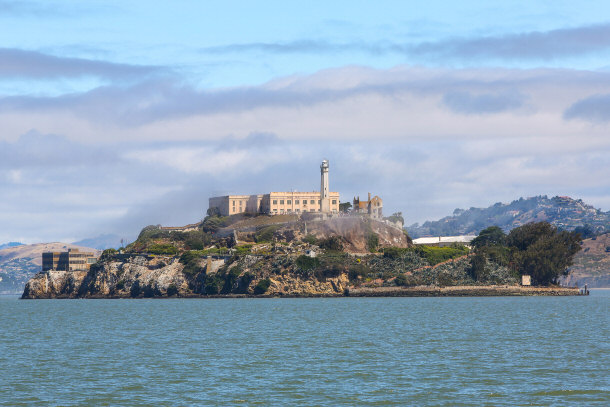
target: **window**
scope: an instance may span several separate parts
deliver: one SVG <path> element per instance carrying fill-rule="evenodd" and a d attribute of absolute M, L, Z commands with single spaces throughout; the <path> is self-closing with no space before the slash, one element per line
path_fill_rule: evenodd
<path fill-rule="evenodd" d="M 235 202 L 233 199 L 232 204 L 234 206 L 235 206 Z"/>
<path fill-rule="evenodd" d="M 287 209 L 287 213 L 291 213 L 292 212 L 291 209 Z"/>
<path fill-rule="evenodd" d="M 318 204 L 322 203 L 320 202 L 322 201 L 318 200 Z"/>
<path fill-rule="evenodd" d="M 280 209 L 280 213 L 283 214 L 284 213 L 284 209 Z"/>
<path fill-rule="evenodd" d="M 332 200 L 332 204 L 334 205 L 338 202 L 336 200 Z"/>
<path fill-rule="evenodd" d="M 300 200 L 295 200 L 295 204 L 297 205 L 300 204 Z"/>
<path fill-rule="evenodd" d="M 276 205 L 277 204 L 277 200 L 273 200 L 273 204 Z"/>
<path fill-rule="evenodd" d="M 287 200 L 287 204 L 290 205 L 292 204 L 292 201 L 291 200 Z"/>
<path fill-rule="evenodd" d="M 280 200 L 280 204 L 283 205 L 284 204 L 284 200 Z"/>
<path fill-rule="evenodd" d="M 314 200 L 310 200 L 310 204 L 314 204 L 316 202 Z"/>

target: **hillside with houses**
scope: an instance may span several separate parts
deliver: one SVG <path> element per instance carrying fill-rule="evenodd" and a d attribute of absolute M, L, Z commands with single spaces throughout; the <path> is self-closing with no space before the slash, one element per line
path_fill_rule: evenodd
<path fill-rule="evenodd" d="M 600 234 L 610 230 L 610 212 L 604 212 L 589 205 L 581 200 L 563 196 L 556 196 L 548 199 L 547 195 L 515 200 L 507 204 L 499 202 L 486 208 L 455 209 L 452 215 L 443 218 L 437 221 L 427 221 L 421 225 L 413 224 L 407 228 L 410 236 L 414 238 L 429 236 L 475 235 L 485 228 L 491 226 L 498 226 L 507 232 L 515 228 L 531 222 L 546 221 L 560 229 L 571 231 L 587 231 L 586 236 Z"/>

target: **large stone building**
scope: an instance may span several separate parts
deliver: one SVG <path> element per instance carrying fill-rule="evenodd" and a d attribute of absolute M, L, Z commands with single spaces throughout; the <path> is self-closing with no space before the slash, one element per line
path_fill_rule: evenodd
<path fill-rule="evenodd" d="M 97 257 L 95 253 L 89 252 L 81 252 L 77 249 L 69 249 L 65 252 L 42 252 L 42 271 L 54 270 L 71 271 L 88 271 L 91 265 L 97 261 Z"/>
<path fill-rule="evenodd" d="M 379 219 L 383 219 L 383 203 L 382 199 L 378 196 L 371 197 L 371 193 L 368 193 L 368 200 L 364 201 L 358 197 L 354 197 L 352 211 L 358 213 L 364 213 L 374 218 Z"/>
<path fill-rule="evenodd" d="M 328 160 L 324 160 L 320 166 L 321 174 L 321 190 L 310 192 L 271 192 L 266 194 L 248 195 L 231 195 L 209 198 L 209 208 L 218 208 L 221 215 L 226 216 L 242 213 L 255 213 L 275 215 L 282 214 L 299 214 L 307 212 L 338 213 L 340 197 L 338 192 L 330 192 L 329 183 L 329 164 Z"/>

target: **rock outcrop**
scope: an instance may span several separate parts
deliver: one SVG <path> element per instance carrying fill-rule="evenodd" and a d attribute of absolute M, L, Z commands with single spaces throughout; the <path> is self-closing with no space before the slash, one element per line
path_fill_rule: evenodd
<path fill-rule="evenodd" d="M 22 298 L 112 298 L 145 297 L 181 295 L 185 296 L 191 293 L 187 279 L 182 272 L 184 266 L 179 263 L 178 259 L 160 258 L 147 259 L 143 256 L 132 256 L 123 261 L 112 261 L 102 262 L 93 266 L 89 272 L 83 271 L 48 271 L 39 273 L 29 280 L 25 287 Z"/>

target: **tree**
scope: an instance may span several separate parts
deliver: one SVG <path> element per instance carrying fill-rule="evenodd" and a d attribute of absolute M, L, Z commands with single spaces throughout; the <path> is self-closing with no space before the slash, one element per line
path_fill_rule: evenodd
<path fill-rule="evenodd" d="M 339 208 L 340 212 L 346 213 L 349 212 L 352 207 L 352 204 L 349 202 L 339 203 Z"/>
<path fill-rule="evenodd" d="M 220 211 L 218 207 L 209 207 L 207 211 L 207 216 L 212 217 L 220 217 L 221 215 Z"/>
<path fill-rule="evenodd" d="M 391 216 L 384 218 L 394 223 L 399 222 L 400 222 L 401 225 L 404 225 L 404 219 L 402 213 L 403 212 L 396 212 L 391 215 Z"/>
<path fill-rule="evenodd" d="M 588 224 L 583 225 L 585 226 L 579 226 L 574 229 L 574 232 L 580 234 L 582 239 L 586 239 L 594 237 L 596 234 L 592 227 Z"/>
<path fill-rule="evenodd" d="M 477 237 L 471 241 L 472 247 L 479 248 L 487 246 L 502 245 L 506 244 L 506 235 L 500 227 L 496 226 L 491 226 L 481 231 Z"/>
<path fill-rule="evenodd" d="M 506 239 L 511 251 L 511 263 L 514 269 L 522 275 L 527 274 L 531 275 L 534 284 L 542 285 L 556 284 L 560 276 L 567 274 L 567 269 L 572 263 L 574 255 L 580 250 L 580 235 L 573 232 L 559 231 L 547 222 L 531 223 L 512 230 Z"/>

